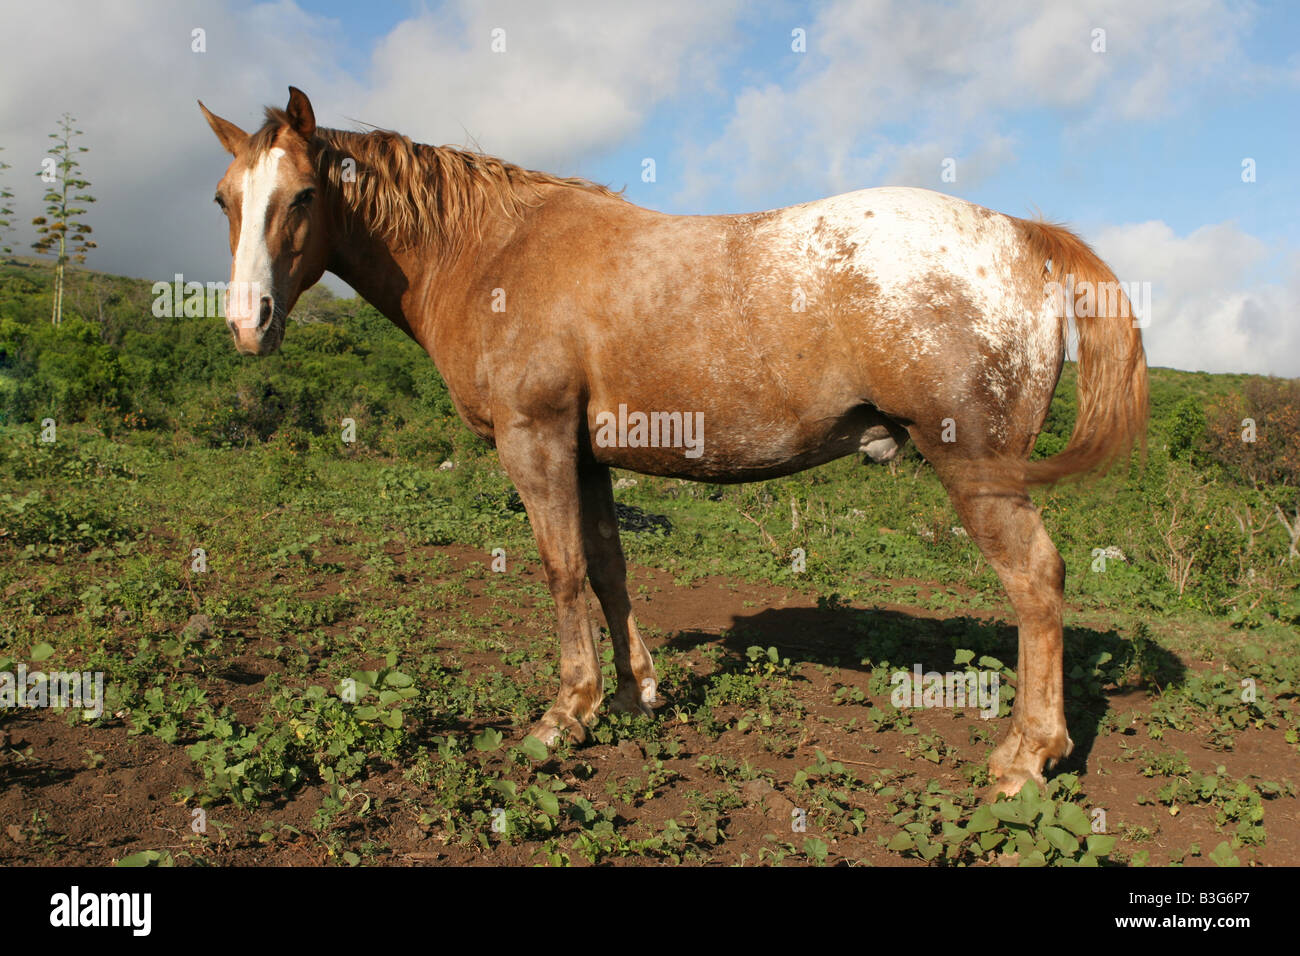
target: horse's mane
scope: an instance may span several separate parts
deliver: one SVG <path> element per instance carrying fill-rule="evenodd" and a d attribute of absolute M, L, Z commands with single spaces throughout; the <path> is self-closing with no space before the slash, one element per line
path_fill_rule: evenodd
<path fill-rule="evenodd" d="M 315 162 L 321 189 L 338 197 L 355 219 L 365 223 L 368 230 L 400 248 L 431 243 L 448 256 L 460 251 L 471 237 L 478 238 L 485 215 L 495 209 L 512 218 L 540 200 L 540 186 L 571 187 L 618 199 L 622 195 L 586 179 L 561 177 L 524 168 L 478 152 L 413 143 L 409 137 L 390 130 L 349 131 L 318 127 L 315 134 Z M 251 138 L 254 155 L 270 149 L 288 118 L 283 109 L 267 108 L 265 125 Z M 355 161 L 350 173 L 345 160 Z"/>

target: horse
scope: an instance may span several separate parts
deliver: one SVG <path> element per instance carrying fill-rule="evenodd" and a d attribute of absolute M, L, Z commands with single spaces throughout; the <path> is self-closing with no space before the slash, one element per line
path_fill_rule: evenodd
<path fill-rule="evenodd" d="M 658 701 L 656 670 L 632 616 L 609 469 L 719 483 L 747 482 L 787 475 L 860 451 L 873 461 L 891 461 L 908 439 L 935 470 L 965 529 L 1000 578 L 1018 619 L 1018 687 L 1007 731 L 989 758 L 990 795 L 1013 794 L 1071 752 L 1062 683 L 1064 564 L 1027 492 L 1031 486 L 1106 469 L 1144 443 L 1149 389 L 1140 329 L 1113 274 L 1084 241 L 1061 225 L 1012 217 L 927 189 L 884 187 L 752 214 L 680 216 L 644 209 L 595 182 L 529 170 L 477 152 L 418 144 L 396 131 L 318 129 L 308 96 L 293 86 L 285 109 L 266 108 L 264 124 L 252 134 L 198 106 L 231 160 L 214 197 L 228 217 L 232 262 L 225 317 L 239 353 L 264 356 L 278 349 L 296 299 L 328 270 L 341 278 L 429 353 L 468 429 L 494 446 L 527 511 L 556 611 L 561 661 L 558 697 L 528 732 L 549 747 L 565 737 L 582 742 L 605 696 L 584 584 L 588 579 L 608 624 L 617 678 L 610 709 L 651 715 Z M 1078 337 L 1078 417 L 1066 447 L 1051 458 L 1029 460 L 1063 368 L 1071 317 Z"/>

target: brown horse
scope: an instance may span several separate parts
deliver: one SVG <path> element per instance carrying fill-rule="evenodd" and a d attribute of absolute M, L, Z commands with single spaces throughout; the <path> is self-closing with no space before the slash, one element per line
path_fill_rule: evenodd
<path fill-rule="evenodd" d="M 350 132 L 318 128 L 307 96 L 293 87 L 286 110 L 267 109 L 265 126 L 251 135 L 199 106 L 232 160 L 215 197 L 229 217 L 233 289 L 253 291 L 227 297 L 227 318 L 239 352 L 263 356 L 279 347 L 295 299 L 328 269 L 342 278 L 429 352 L 467 426 L 495 447 L 527 510 L 559 616 L 561 691 L 531 733 L 549 745 L 565 733 L 580 741 L 602 702 L 602 678 L 583 583 L 588 578 L 609 626 L 618 680 L 611 707 L 649 714 L 656 701 L 656 671 L 631 616 L 609 468 L 714 482 L 741 482 L 786 475 L 861 450 L 877 461 L 890 459 L 909 437 L 938 473 L 965 527 L 1005 586 L 1019 619 L 1019 684 L 1010 729 L 989 761 L 997 792 L 1012 793 L 1072 748 L 1064 715 L 1062 659 L 1063 564 L 1025 487 L 1113 463 L 1144 435 L 1147 404 L 1146 365 L 1139 332 L 1112 273 L 1080 239 L 1056 225 L 1012 218 L 952 197 L 919 189 L 870 189 L 779 210 L 734 216 L 672 216 L 640 208 L 594 183 L 527 170 L 477 153 L 420 145 L 390 131 Z M 1068 447 L 1054 458 L 1027 463 L 1063 366 L 1069 311 L 1079 331 L 1079 415 Z"/>

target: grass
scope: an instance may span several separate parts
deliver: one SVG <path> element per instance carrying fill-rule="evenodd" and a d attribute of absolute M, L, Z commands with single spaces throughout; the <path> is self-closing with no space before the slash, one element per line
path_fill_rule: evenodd
<path fill-rule="evenodd" d="M 642 476 L 616 493 L 620 503 L 669 520 L 625 536 L 634 599 L 651 605 L 698 587 L 737 597 L 735 621 L 701 632 L 687 619 L 647 627 L 667 705 L 654 720 L 604 714 L 591 730 L 591 744 L 540 754 L 523 738 L 559 682 L 552 612 L 528 522 L 494 454 L 467 437 L 426 368 L 355 315 L 361 330 L 341 354 L 348 403 L 379 378 L 409 380 L 420 405 L 391 397 L 353 411 L 359 441 L 346 445 L 333 424 L 346 403 L 321 405 L 319 428 L 287 416 L 262 437 L 255 407 L 205 392 L 194 407 L 158 408 L 125 423 L 67 419 L 48 443 L 37 420 L 0 425 L 0 672 L 22 664 L 105 671 L 108 697 L 103 716 L 58 715 L 78 732 L 75 763 L 89 774 L 113 770 L 122 741 L 145 741 L 186 770 L 170 796 L 184 836 L 169 846 L 131 844 L 118 865 L 211 863 L 298 852 L 342 866 L 410 860 L 410 853 L 554 865 L 632 862 L 937 865 L 1252 862 L 1268 847 L 1269 806 L 1296 798 L 1286 774 L 1235 769 L 1245 741 L 1300 754 L 1300 562 L 1287 561 L 1280 527 L 1248 539 L 1231 515 L 1256 494 L 1154 447 L 1147 465 L 1096 483 L 1035 493 L 1066 566 L 1066 701 L 1080 761 L 1017 801 L 980 808 L 986 761 L 1015 698 L 1015 620 L 995 575 L 959 526 L 936 478 L 919 458 L 867 469 L 850 459 L 763 485 L 713 486 Z M 1000 720 L 895 708 L 889 677 L 918 663 L 927 671 L 977 667 L 1000 675 Z M 3 821 L 42 859 L 70 852 L 65 820 L 45 805 Z M 1156 418 L 1188 399 L 1232 392 L 1241 380 L 1155 370 Z M 1090 791 L 1119 774 L 1145 789 L 1102 833 L 1094 832 Z M 3 738 L 0 772 L 53 783 L 53 757 Z M 326 368 L 307 335 L 267 374 L 301 381 Z M 1053 414 L 1068 420 L 1073 370 L 1068 370 Z M 606 687 L 614 682 L 611 650 L 601 642 Z M 1181 591 L 1171 570 L 1190 560 L 1191 576 Z M 803 603 L 798 612 L 773 606 L 776 593 Z M 188 827 L 195 810 L 212 822 L 202 833 Z M 19 717 L 4 712 L 0 729 L 18 729 Z M 1170 530 L 1174 502 L 1187 530 Z M 1180 848 L 1158 849 L 1173 828 Z"/>

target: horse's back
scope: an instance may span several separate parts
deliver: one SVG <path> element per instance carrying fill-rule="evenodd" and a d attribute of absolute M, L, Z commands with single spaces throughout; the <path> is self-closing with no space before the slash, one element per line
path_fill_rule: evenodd
<path fill-rule="evenodd" d="M 1042 278 L 1035 273 L 1013 219 L 961 200 L 924 190 L 886 187 L 864 190 L 792 207 L 738 216 L 671 216 L 592 196 L 570 195 L 532 227 L 532 248 L 565 250 L 562 271 L 522 249 L 515 273 L 505 283 L 528 316 L 512 346 L 497 351 L 497 372 L 531 381 L 580 380 L 591 435 L 621 409 L 704 415 L 707 432 L 703 452 L 689 462 L 665 449 L 605 450 L 600 457 L 625 468 L 719 477 L 728 472 L 749 476 L 793 470 L 857 448 L 858 433 L 879 423 L 875 413 L 905 422 L 987 408 L 979 427 L 1005 434 L 1022 390 L 1032 387 L 1045 411 L 1060 363 L 1059 323 L 1045 311 Z M 539 363 L 551 370 L 539 380 Z"/>

